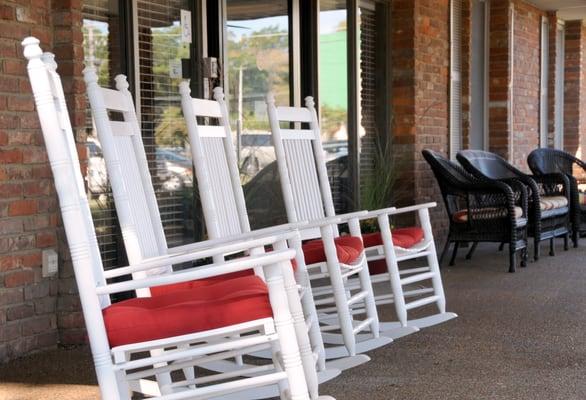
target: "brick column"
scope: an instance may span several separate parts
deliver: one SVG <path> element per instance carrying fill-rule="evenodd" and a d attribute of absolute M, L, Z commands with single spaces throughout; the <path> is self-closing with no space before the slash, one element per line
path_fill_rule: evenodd
<path fill-rule="evenodd" d="M 564 149 L 580 158 L 584 158 L 584 146 L 586 143 L 586 47 L 586 28 L 582 21 L 567 21 L 565 27 L 565 77 L 564 122 Z"/>
<path fill-rule="evenodd" d="M 512 141 L 512 163 L 521 170 L 529 171 L 527 164 L 527 156 L 533 150 L 539 147 L 540 105 L 540 64 L 541 60 L 540 49 L 541 19 L 544 13 L 532 5 L 523 1 L 515 0 L 514 4 L 513 61 L 513 108 L 511 137 Z"/>
<path fill-rule="evenodd" d="M 511 155 L 509 151 L 509 78 L 510 71 L 509 67 L 510 33 L 510 0 L 491 0 L 490 5 L 490 28 L 489 53 L 489 150 L 509 159 Z"/>
<path fill-rule="evenodd" d="M 58 70 L 62 78 L 69 113 L 78 146 L 78 154 L 84 170 L 87 159 L 85 141 L 86 98 L 82 72 L 84 66 L 83 60 L 82 6 L 80 0 L 53 0 L 52 5 L 52 12 L 54 35 L 54 50 L 59 66 Z M 59 290 L 57 308 L 57 319 L 60 342 L 66 344 L 75 344 L 85 342 L 85 327 L 69 253 L 64 231 L 59 228 L 59 257 L 62 261 L 59 276 Z"/>
<path fill-rule="evenodd" d="M 401 181 L 405 188 L 406 195 L 404 201 L 410 204 L 428 201 L 437 201 L 440 206 L 432 210 L 434 227 L 439 235 L 443 234 L 447 225 L 443 219 L 446 215 L 442 212 L 441 197 L 431 171 L 423 159 L 421 153 L 421 149 L 428 148 L 446 153 L 448 146 L 448 122 L 449 12 L 449 0 L 419 0 L 415 1 L 399 0 L 393 2 L 392 16 L 393 20 L 392 36 L 393 66 L 393 114 L 394 152 L 400 160 L 398 164 L 402 171 Z"/>
<path fill-rule="evenodd" d="M 57 249 L 57 223 L 56 202 L 52 180 L 26 71 L 26 66 L 20 43 L 26 36 L 33 35 L 40 39 L 43 49 L 51 49 L 52 39 L 50 1 L 4 1 L 0 6 L 0 130 L 0 360 L 5 361 L 35 351 L 57 345 L 57 324 L 55 314 L 57 300 L 58 282 L 56 278 L 43 278 L 41 272 L 42 250 L 48 248 Z"/>

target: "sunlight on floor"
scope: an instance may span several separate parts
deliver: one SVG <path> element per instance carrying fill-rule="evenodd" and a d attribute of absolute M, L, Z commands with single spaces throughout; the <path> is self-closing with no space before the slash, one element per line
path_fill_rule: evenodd
<path fill-rule="evenodd" d="M 86 400 L 99 399 L 99 394 L 98 387 L 93 385 L 61 384 L 39 384 L 17 383 L 0 383 L 0 400 L 31 400 L 35 399 L 66 400 Z M 50 398 L 46 397 L 50 393 Z"/>

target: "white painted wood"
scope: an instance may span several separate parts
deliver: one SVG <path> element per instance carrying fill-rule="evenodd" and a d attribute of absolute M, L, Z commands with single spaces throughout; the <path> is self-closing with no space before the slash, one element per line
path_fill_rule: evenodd
<path fill-rule="evenodd" d="M 335 216 L 329 183 L 320 138 L 318 121 L 312 98 L 306 98 L 306 108 L 276 107 L 273 97 L 270 93 L 267 97 L 268 113 L 277 160 L 284 200 L 289 222 L 294 223 L 304 219 L 312 221 Z M 320 226 L 319 237 L 323 242 L 326 259 L 327 276 L 333 289 L 333 294 L 339 325 L 346 349 L 339 354 L 357 355 L 358 346 L 352 320 L 351 309 L 347 299 L 347 290 L 336 250 L 334 240 L 338 235 L 337 222 L 333 221 L 332 224 Z M 379 338 L 378 316 L 374 302 L 374 295 L 368 273 L 365 256 L 358 265 L 361 287 L 367 293 L 357 303 L 363 304 L 366 310 L 366 315 L 364 327 L 368 326 L 375 341 Z M 281 123 L 284 117 L 286 122 L 307 122 L 314 134 L 309 136 L 303 130 L 300 134 L 308 138 L 288 140 L 281 135 Z M 357 225 L 350 220 L 350 225 L 353 235 Z M 330 355 L 339 352 L 330 350 Z M 291 130 L 285 132 L 290 136 Z"/>
<path fill-rule="evenodd" d="M 215 128 L 224 130 L 225 134 L 221 136 L 206 137 L 201 133 L 211 126 L 199 125 L 195 116 L 209 117 L 206 113 L 211 109 L 208 102 L 194 101 L 190 94 L 188 83 L 184 81 L 180 87 L 183 111 L 187 123 L 193 157 L 206 223 L 210 237 L 216 239 L 239 233 L 250 233 L 250 228 L 243 191 L 240 183 L 240 179 L 224 95 L 221 88 L 214 88 L 214 98 L 221 115 Z M 285 284 L 293 317 L 305 372 L 312 399 L 318 398 L 318 384 L 319 380 L 316 370 L 316 360 L 313 353 L 313 348 L 317 349 L 320 371 L 325 371 L 323 344 L 317 323 L 310 327 L 309 336 L 305 322 L 305 315 L 315 315 L 315 307 L 311 301 L 311 296 L 306 296 L 302 305 L 293 272 L 290 268 L 285 275 Z M 292 240 L 289 244 L 297 249 L 301 243 L 297 240 Z M 304 262 L 298 258 L 298 270 L 303 269 Z M 322 378 L 336 376 L 337 373 L 322 374 Z M 195 109 L 198 104 L 207 104 L 205 109 Z M 303 285 L 308 279 L 302 278 L 299 283 Z M 264 252 L 263 248 L 257 251 Z"/>
<path fill-rule="evenodd" d="M 67 130 L 60 126 L 59 112 L 50 90 L 50 76 L 40 57 L 42 53 L 35 38 L 24 41 L 26 55 L 29 60 L 29 72 L 55 180 L 70 248 L 102 396 L 108 399 L 128 398 L 129 383 L 124 379 L 125 371 L 139 366 L 152 368 L 164 398 L 208 398 L 285 380 L 293 398 L 309 399 L 308 392 L 283 281 L 283 272 L 296 252 L 287 248 L 286 242 L 282 240 L 272 243 L 273 247 L 280 249 L 264 255 L 257 255 L 230 263 L 232 270 L 263 268 L 266 275 L 273 316 L 270 332 L 265 340 L 276 341 L 282 358 L 274 372 L 263 376 L 236 380 L 229 383 L 220 383 L 200 388 L 188 383 L 186 387 L 175 387 L 168 373 L 159 373 L 158 368 L 177 361 L 184 362 L 191 360 L 195 366 L 199 358 L 209 354 L 248 346 L 252 336 L 235 337 L 232 333 L 242 331 L 240 326 L 223 328 L 218 332 L 209 333 L 210 342 L 195 346 L 185 345 L 185 337 L 163 339 L 159 348 L 150 348 L 151 356 L 131 361 L 131 357 L 112 357 L 119 350 L 109 349 L 101 311 L 100 296 L 121 291 L 136 290 L 139 295 L 149 295 L 149 287 L 194 279 L 207 272 L 210 277 L 227 273 L 224 264 L 210 266 L 203 272 L 201 268 L 171 274 L 171 265 L 181 257 L 191 256 L 192 261 L 198 259 L 197 254 L 182 254 L 176 258 L 166 257 L 166 248 L 159 252 L 160 242 L 152 224 L 160 221 L 152 218 L 148 196 L 155 193 L 144 187 L 147 183 L 140 167 L 146 160 L 143 153 L 135 150 L 142 144 L 126 80 L 120 76 L 116 78 L 118 89 L 126 102 L 125 121 L 136 129 L 132 135 L 116 136 L 98 86 L 95 71 L 88 69 L 84 72 L 97 127 L 102 133 L 101 138 L 104 151 L 110 154 L 108 165 L 111 182 L 117 182 L 112 188 L 118 192 L 114 199 L 122 199 L 122 207 L 118 209 L 128 221 L 125 239 L 131 255 L 138 260 L 137 264 L 148 265 L 151 255 L 156 256 L 151 269 L 136 269 L 134 280 L 106 285 L 93 229 L 87 218 L 90 213 L 83 186 L 74 147 L 67 144 Z M 137 225 L 148 228 L 145 236 L 128 237 L 141 232 L 136 230 Z M 151 225 L 141 225 L 133 218 L 143 218 Z M 141 248 L 147 242 L 155 245 L 150 249 Z M 87 274 L 88 270 L 101 272 L 101 276 L 95 277 L 97 272 Z M 224 249 L 216 247 L 217 254 L 223 254 Z M 198 336 L 207 334 L 199 331 Z M 121 176 L 115 177 L 112 172 Z"/>
<path fill-rule="evenodd" d="M 355 271 L 340 271 L 345 266 L 338 263 L 335 253 L 327 244 L 337 235 L 337 231 L 330 232 L 324 227 L 320 227 L 320 237 L 326 243 L 327 264 L 333 263 L 337 268 L 327 268 L 327 276 L 323 268 L 313 277 L 320 279 L 328 276 L 331 281 L 329 285 L 314 288 L 314 295 L 325 296 L 333 294 L 333 298 L 315 300 L 316 304 L 324 305 L 317 310 L 337 311 L 335 323 L 330 315 L 326 319 L 320 314 L 321 321 L 327 324 L 337 324 L 342 330 L 361 325 L 361 321 L 353 320 L 351 316 L 365 313 L 369 319 L 376 314 L 376 306 L 393 303 L 400 322 L 400 333 L 385 331 L 382 334 L 392 337 L 402 336 L 411 329 L 411 333 L 417 331 L 416 326 L 409 324 L 407 308 L 405 298 L 411 296 L 410 291 L 404 292 L 403 286 L 410 283 L 431 279 L 431 288 L 425 288 L 425 294 L 435 302 L 440 314 L 446 314 L 444 295 L 428 209 L 437 205 L 434 203 L 425 203 L 397 209 L 392 207 L 368 212 L 354 213 L 344 216 L 334 223 L 347 222 L 352 236 L 361 236 L 359 220 L 377 218 L 382 239 L 382 245 L 367 248 L 365 253 L 368 260 L 385 259 L 389 273 L 371 277 L 365 265 Z M 331 217 L 335 215 L 319 133 L 319 127 L 312 98 L 306 98 L 307 109 L 313 117 L 310 127 L 316 133 L 314 139 L 303 139 L 289 140 L 282 136 L 281 122 L 273 98 L 269 95 L 267 100 L 268 112 L 279 169 L 283 194 L 289 222 L 295 222 L 302 218 L 311 221 L 324 216 Z M 416 211 L 425 239 L 407 250 L 393 245 L 389 217 Z M 405 277 L 402 284 L 399 262 L 422 257 L 427 257 L 428 267 L 418 270 L 411 269 L 409 277 Z M 372 281 L 382 282 L 386 281 L 390 284 L 391 294 L 375 298 L 372 288 Z M 351 299 L 348 311 L 340 311 L 341 305 L 348 305 L 347 294 L 349 290 L 369 293 L 363 297 L 363 304 L 356 298 Z M 378 320 L 373 319 L 372 329 L 380 329 Z M 294 112 L 288 108 L 288 117 L 303 114 Z M 436 318 L 435 321 L 444 321 L 451 318 Z M 357 272 L 358 278 L 345 279 L 350 277 Z M 394 330 L 399 329 L 397 325 L 392 325 Z M 350 337 L 346 335 L 345 339 L 352 342 Z M 337 307 L 330 307 L 333 301 Z M 414 303 L 411 307 L 416 307 L 418 303 Z"/>
<path fill-rule="evenodd" d="M 209 137 L 212 138 L 221 138 L 226 137 L 226 135 L 224 127 L 218 126 L 200 126 L 199 128 L 200 136 L 203 138 Z"/>
<path fill-rule="evenodd" d="M 219 106 L 217 102 L 210 100 L 192 98 L 192 105 L 194 112 L 196 116 L 201 116 L 217 118 L 222 118 L 222 114 Z"/>
<path fill-rule="evenodd" d="M 101 94 L 103 97 L 104 105 L 106 109 L 119 111 L 124 112 L 129 111 L 127 103 L 122 93 L 119 92 L 119 91 L 107 88 L 100 88 Z"/>
<path fill-rule="evenodd" d="M 130 136 L 135 134 L 135 133 L 132 127 L 128 122 L 122 121 L 110 121 L 113 136 Z"/>
<path fill-rule="evenodd" d="M 312 121 L 312 117 L 309 110 L 298 107 L 287 107 L 281 106 L 276 109 L 277 116 L 280 121 L 297 122 L 303 122 L 308 123 Z"/>

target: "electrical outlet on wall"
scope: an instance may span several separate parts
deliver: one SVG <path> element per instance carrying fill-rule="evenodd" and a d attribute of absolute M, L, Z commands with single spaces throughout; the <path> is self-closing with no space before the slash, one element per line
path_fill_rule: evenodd
<path fill-rule="evenodd" d="M 46 249 L 48 250 L 43 250 L 42 255 L 42 277 L 49 277 L 56 276 L 58 272 L 58 255 L 56 251 L 52 249 Z"/>

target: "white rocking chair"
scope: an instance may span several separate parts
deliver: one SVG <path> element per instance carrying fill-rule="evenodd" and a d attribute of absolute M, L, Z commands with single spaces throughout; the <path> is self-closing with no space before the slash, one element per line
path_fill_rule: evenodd
<path fill-rule="evenodd" d="M 307 225 L 295 226 L 305 233 L 319 231 L 325 245 L 319 246 L 315 242 L 302 246 L 294 244 L 303 250 L 303 258 L 298 251 L 296 275 L 299 283 L 305 287 L 309 287 L 305 265 L 307 259 L 315 263 L 315 260 L 326 261 L 334 272 L 330 274 L 322 274 L 322 278 L 329 278 L 345 295 L 343 281 L 348 277 L 358 274 L 359 292 L 344 301 L 335 300 L 335 304 L 331 311 L 340 316 L 340 326 L 324 326 L 328 339 L 324 342 L 338 345 L 325 348 L 326 359 L 332 359 L 351 356 L 334 365 L 345 368 L 355 365 L 355 355 L 377 348 L 392 342 L 392 337 L 380 336 L 374 296 L 368 273 L 364 252 L 356 249 L 363 246 L 359 237 L 348 237 L 335 239 L 336 225 L 349 220 L 355 233 L 358 225 L 352 223 L 364 212 L 330 218 L 313 218 Z M 215 89 L 216 102 L 191 98 L 188 83 L 183 83 L 181 89 L 184 115 L 187 120 L 196 172 L 209 233 L 219 237 L 250 230 L 246 208 L 240 182 L 224 98 L 220 88 Z M 310 330 L 315 336 L 317 325 L 312 297 L 307 292 L 304 297 L 304 309 L 310 325 L 315 323 L 315 328 Z M 362 321 L 352 321 L 351 304 L 362 304 L 366 311 L 367 317 Z M 198 127 L 197 117 L 219 119 L 219 125 Z M 320 299 L 325 305 L 334 303 L 332 299 Z M 369 334 L 359 334 L 364 330 L 370 330 Z M 293 224 L 304 223 L 300 220 L 294 220 Z M 340 329 L 341 334 L 329 332 Z M 282 226 L 269 229 L 283 229 Z M 342 274 L 341 268 L 346 269 Z"/>
<path fill-rule="evenodd" d="M 154 256 L 200 247 L 198 243 L 168 249 L 147 164 L 145 152 L 132 98 L 128 90 L 128 84 L 125 77 L 120 75 L 115 78 L 118 91 L 100 87 L 97 83 L 97 77 L 94 68 L 85 68 L 84 73 L 89 97 L 97 132 L 102 148 L 107 168 L 111 176 L 111 184 L 129 260 L 139 262 L 145 255 Z M 218 360 L 204 365 L 209 369 L 233 374 L 240 370 L 245 371 L 253 366 L 243 364 L 242 357 L 237 357 L 236 361 Z M 294 315 L 301 306 L 295 282 L 290 269 L 285 271 L 285 283 L 291 309 Z M 314 400 L 318 397 L 318 379 L 316 375 L 315 360 L 311 354 L 311 365 L 305 353 L 303 358 L 309 388 Z M 279 396 L 279 386 L 274 385 L 245 394 L 239 393 L 237 399 L 255 399 Z M 237 236 L 245 238 L 257 237 L 277 232 L 253 232 L 243 235 L 235 230 L 229 237 L 223 236 L 224 240 Z M 309 341 L 307 331 L 301 332 L 297 326 L 299 347 L 304 350 Z M 111 121 L 108 115 L 109 111 L 123 113 L 124 121 Z M 322 379 L 335 377 L 339 372 L 330 370 L 322 375 Z M 182 289 L 178 287 L 165 288 L 165 292 Z M 210 235 L 210 239 L 223 239 L 217 235 Z M 183 372 L 191 376 L 194 372 L 187 369 Z M 264 252 L 263 248 L 255 249 L 257 254 Z M 220 257 L 216 262 L 222 262 L 224 257 Z M 305 323 L 302 318 L 301 322 L 305 328 Z"/>
<path fill-rule="evenodd" d="M 368 261 L 378 269 L 370 278 L 373 283 L 383 282 L 390 283 L 391 292 L 375 296 L 377 305 L 394 303 L 399 322 L 380 322 L 381 332 L 394 338 L 415 332 L 421 328 L 441 323 L 456 317 L 454 313 L 446 312 L 445 299 L 428 210 L 437 204 L 426 203 L 398 209 L 393 207 L 357 215 L 349 224 L 351 235 L 362 237 Z M 283 194 L 289 222 L 336 216 L 324 158 L 319 125 L 312 97 L 306 97 L 306 107 L 276 107 L 273 97 L 270 93 L 267 97 L 268 112 L 279 170 Z M 389 218 L 395 215 L 417 211 L 421 227 L 391 230 Z M 419 319 L 409 320 L 407 311 L 434 303 L 438 306 L 439 313 Z M 378 220 L 379 232 L 361 236 L 358 220 L 374 219 Z M 426 257 L 428 265 L 424 267 L 399 269 L 398 262 Z M 325 295 L 332 292 L 343 302 L 347 294 L 333 286 L 314 290 L 314 294 Z M 402 287 L 430 280 L 432 286 L 404 291 Z M 346 290 L 355 290 L 359 283 L 355 279 L 347 281 Z M 352 304 L 352 315 L 362 314 L 367 311 Z M 320 320 L 335 323 L 337 319 L 334 314 L 329 317 L 321 315 Z M 295 125 L 294 129 L 281 129 L 281 123 Z M 406 302 L 407 297 L 418 297 L 414 301 Z M 302 124 L 307 124 L 309 129 L 300 129 Z M 382 271 L 379 260 L 384 260 Z M 328 313 L 332 310 L 317 310 Z"/>
<path fill-rule="evenodd" d="M 183 113 L 187 123 L 196 175 L 208 233 L 211 239 L 225 237 L 238 233 L 251 232 L 243 191 L 240 183 L 240 179 L 224 95 L 221 88 L 214 88 L 214 97 L 217 101 L 191 98 L 188 81 L 180 85 Z M 307 365 L 306 371 L 311 371 L 316 355 L 318 360 L 318 379 L 320 383 L 332 378 L 339 369 L 347 369 L 363 363 L 371 359 L 365 355 L 339 358 L 334 361 L 325 362 L 326 357 L 315 306 L 312 296 L 302 251 L 297 251 L 295 277 L 292 272 L 288 281 L 290 288 L 289 295 L 293 297 L 292 304 L 297 304 L 298 293 L 296 289 L 296 283 L 309 292 L 302 297 L 303 309 L 292 310 L 297 328 L 301 331 L 309 331 L 311 343 L 300 343 L 302 358 Z M 298 228 L 307 229 L 308 223 L 283 225 L 259 230 L 273 232 Z M 217 120 L 217 125 L 199 125 L 197 119 Z M 289 242 L 292 248 L 301 249 L 301 241 Z M 308 376 L 307 378 L 311 393 L 315 378 Z M 344 354 L 345 350 L 338 348 L 338 354 Z M 331 354 L 334 349 L 330 347 L 326 351 Z"/>
<path fill-rule="evenodd" d="M 102 398 L 110 400 L 130 400 L 132 387 L 149 384 L 158 390 L 157 398 L 170 400 L 187 399 L 208 399 L 278 383 L 283 388 L 281 399 L 309 399 L 294 327 L 284 286 L 282 271 L 288 269 L 296 251 L 287 248 L 287 242 L 295 233 L 290 233 L 232 241 L 201 243 L 198 250 L 154 257 L 143 257 L 139 263 L 104 272 L 99 251 L 61 83 L 52 54 L 42 54 L 37 38 L 28 38 L 23 41 L 24 53 L 28 61 L 28 72 L 58 196 Z M 203 365 L 207 362 L 245 354 L 267 343 L 273 345 L 276 366 L 257 366 L 252 377 L 240 378 L 242 374 L 215 374 L 195 379 L 172 377 L 171 372 Z M 132 291 L 144 294 L 153 289 L 173 285 L 193 284 L 256 268 L 263 270 L 267 283 L 253 274 L 240 282 L 228 281 L 212 286 L 149 297 L 140 297 L 111 304 L 109 295 Z M 271 244 L 276 251 L 264 254 L 252 254 L 237 259 L 172 273 L 171 265 L 253 249 Z M 112 284 L 107 280 L 132 275 L 134 279 Z M 145 380 L 155 375 L 157 380 Z"/>

